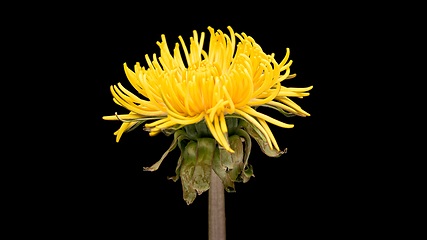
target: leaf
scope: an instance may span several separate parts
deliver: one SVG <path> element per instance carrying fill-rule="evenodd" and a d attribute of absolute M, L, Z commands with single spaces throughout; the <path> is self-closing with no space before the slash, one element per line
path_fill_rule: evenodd
<path fill-rule="evenodd" d="M 250 136 L 255 139 L 263 152 L 270 157 L 278 157 L 280 156 L 285 152 L 281 151 L 280 152 L 275 149 L 271 150 L 264 136 L 260 130 L 246 119 L 243 117 L 237 114 L 230 114 L 226 116 L 229 117 L 236 118 L 244 120 L 239 122 L 239 127 L 237 128 L 241 128 L 243 127 Z"/>
<path fill-rule="evenodd" d="M 272 157 L 278 157 L 280 156 L 285 152 L 281 151 L 280 152 L 273 148 L 274 149 L 271 149 L 263 135 L 260 131 L 260 130 L 255 127 L 256 126 L 246 124 L 242 124 L 246 131 L 250 136 L 256 140 L 261 149 L 267 156 Z"/>
<path fill-rule="evenodd" d="M 172 177 L 169 177 L 168 175 L 167 179 L 169 180 L 173 180 L 175 183 L 178 179 L 179 181 L 181 166 L 183 157 L 181 156 L 183 155 L 181 155 L 178 160 L 177 166 L 175 171 L 176 175 Z"/>
<path fill-rule="evenodd" d="M 230 143 L 230 147 L 236 152 L 231 154 L 232 159 L 233 163 L 233 168 L 229 173 L 230 177 L 232 181 L 236 181 L 241 172 L 243 168 L 243 154 L 244 156 L 243 149 L 243 145 L 241 140 L 239 136 L 235 135 L 234 135 L 229 138 Z"/>
<path fill-rule="evenodd" d="M 252 131 L 248 131 L 248 132 L 251 136 L 251 137 L 255 139 L 263 152 L 268 156 L 271 157 L 279 157 L 285 152 L 281 151 L 280 152 L 273 148 L 274 149 L 270 149 L 270 147 L 266 141 L 262 140 L 260 136 Z"/>
<path fill-rule="evenodd" d="M 234 117 L 227 117 L 231 115 L 226 115 L 225 118 L 228 131 L 228 135 L 231 136 L 235 134 L 238 128 L 239 123 L 239 119 Z"/>
<path fill-rule="evenodd" d="M 206 120 L 203 119 L 203 120 L 195 124 L 194 123 L 197 133 L 197 138 L 199 138 L 208 137 L 213 138 L 213 137 L 209 129 L 206 124 Z"/>
<path fill-rule="evenodd" d="M 130 132 L 134 130 L 140 125 L 146 121 L 140 121 L 133 124 L 133 125 L 125 130 L 126 134 L 128 132 Z"/>
<path fill-rule="evenodd" d="M 176 148 L 178 141 L 180 141 L 184 138 L 188 138 L 183 130 L 179 130 L 174 133 L 174 139 L 168 150 L 164 153 L 160 160 L 154 164 L 150 167 L 144 167 L 144 171 L 156 171 L 160 166 L 163 161 L 168 154 L 170 152 Z"/>
<path fill-rule="evenodd" d="M 235 166 L 243 162 L 243 154 L 244 156 L 243 149 L 243 145 L 241 140 L 239 136 L 238 135 L 234 135 L 229 138 L 230 143 L 230 147 L 236 152 L 231 154 L 231 155 L 233 162 L 234 166 Z"/>
<path fill-rule="evenodd" d="M 213 161 L 212 168 L 221 180 L 224 186 L 224 187 L 227 192 L 235 192 L 235 189 L 234 184 L 229 175 L 225 170 L 226 170 L 226 168 L 222 166 L 221 161 L 222 163 L 221 158 L 220 150 L 221 149 L 217 148 L 215 150 L 214 160 Z M 229 151 L 224 150 L 227 152 Z"/>
<path fill-rule="evenodd" d="M 190 139 L 195 140 L 197 140 L 198 137 L 197 132 L 195 125 L 196 124 L 192 124 L 184 126 L 184 130 L 185 130 Z"/>
<path fill-rule="evenodd" d="M 194 189 L 198 192 L 199 195 L 208 190 L 210 186 L 210 182 L 211 172 L 216 147 L 216 143 L 215 139 L 211 138 L 199 138 L 197 142 L 196 164 L 195 166 L 192 185 Z"/>
<path fill-rule="evenodd" d="M 245 118 L 239 115 L 235 114 L 230 114 L 232 115 L 227 115 L 227 116 L 235 118 L 238 118 L 245 121 L 239 121 L 239 124 L 237 128 L 236 127 L 236 131 L 241 128 L 243 127 L 244 128 L 249 132 L 250 130 L 251 132 L 255 131 L 255 133 L 259 135 L 264 141 L 266 140 L 264 136 L 260 130 L 258 128 Z"/>
<path fill-rule="evenodd" d="M 172 180 L 175 182 L 179 179 L 180 175 L 181 168 L 183 157 L 183 153 L 185 148 L 187 144 L 187 141 L 183 141 L 186 139 L 185 137 L 181 139 L 180 138 L 184 136 L 182 134 L 179 138 L 178 136 L 178 146 L 180 149 L 181 153 L 177 163 L 176 171 L 175 169 L 176 176 L 171 177 L 167 177 L 168 180 Z"/>
<path fill-rule="evenodd" d="M 234 165 L 233 166 L 233 161 L 231 155 L 232 154 L 223 148 L 219 148 L 219 149 L 221 164 L 224 169 L 225 170 L 232 169 Z"/>
<path fill-rule="evenodd" d="M 187 145 L 184 150 L 182 163 L 180 173 L 183 190 L 183 199 L 187 202 L 187 206 L 193 202 L 197 195 L 191 184 L 193 177 L 196 161 L 197 142 L 192 141 L 187 144 Z"/>
<path fill-rule="evenodd" d="M 244 138 L 245 142 L 244 159 L 243 158 L 244 164 L 243 168 L 247 168 L 246 167 L 248 163 L 249 156 L 251 152 L 251 149 L 252 145 L 250 135 L 245 131 L 241 129 L 240 129 L 236 132 L 236 136 L 237 135 Z"/>
<path fill-rule="evenodd" d="M 250 177 L 256 177 L 253 174 L 253 169 L 252 165 L 248 164 L 248 165 L 247 169 L 244 169 L 242 173 L 243 183 L 245 183 L 249 181 Z"/>
<path fill-rule="evenodd" d="M 178 130 L 185 126 L 186 125 L 182 125 L 179 124 L 172 126 L 168 128 L 162 129 L 161 131 L 167 136 L 169 136 L 173 134 Z"/>

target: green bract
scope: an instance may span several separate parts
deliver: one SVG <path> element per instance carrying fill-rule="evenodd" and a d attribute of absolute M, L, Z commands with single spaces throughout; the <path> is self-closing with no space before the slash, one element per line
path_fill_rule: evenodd
<path fill-rule="evenodd" d="M 178 146 L 181 150 L 176 169 L 176 176 L 167 178 L 176 182 L 181 178 L 183 193 L 183 197 L 187 204 L 191 204 L 197 196 L 208 190 L 210 186 L 211 169 L 219 176 L 227 192 L 235 192 L 234 182 L 242 182 L 246 183 L 253 176 L 253 168 L 248 162 L 252 146 L 251 137 L 257 141 L 262 151 L 267 155 L 271 157 L 278 157 L 284 152 L 271 149 L 262 133 L 253 125 L 244 118 L 236 114 L 226 115 L 226 122 L 228 130 L 228 135 L 224 134 L 235 153 L 230 153 L 217 143 L 211 134 L 204 120 L 192 125 L 187 125 L 178 130 L 164 132 L 168 135 L 174 133 L 174 138 L 170 148 L 163 155 L 160 160 L 150 167 L 143 168 L 147 171 L 153 171 L 157 170 L 169 152 L 173 150 Z"/>

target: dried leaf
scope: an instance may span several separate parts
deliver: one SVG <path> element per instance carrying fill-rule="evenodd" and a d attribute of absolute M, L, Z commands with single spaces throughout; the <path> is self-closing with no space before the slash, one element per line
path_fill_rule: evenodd
<path fill-rule="evenodd" d="M 188 141 L 184 140 L 188 138 L 183 138 L 182 140 L 178 140 L 178 147 L 180 148 L 180 152 L 181 152 L 180 156 L 178 160 L 176 170 L 175 169 L 176 176 L 172 177 L 167 177 L 168 180 L 173 180 L 175 182 L 179 179 L 180 175 L 181 168 L 183 157 L 183 153 L 185 148 L 187 144 L 187 142 Z M 181 137 L 180 135 L 179 139 Z"/>
<path fill-rule="evenodd" d="M 185 138 L 189 138 L 186 135 L 185 131 L 181 130 L 179 130 L 174 133 L 174 139 L 168 150 L 164 153 L 160 160 L 154 164 L 150 167 L 144 167 L 144 171 L 156 171 L 160 166 L 163 161 L 168 154 L 170 152 L 176 148 L 178 141 L 180 141 Z"/>

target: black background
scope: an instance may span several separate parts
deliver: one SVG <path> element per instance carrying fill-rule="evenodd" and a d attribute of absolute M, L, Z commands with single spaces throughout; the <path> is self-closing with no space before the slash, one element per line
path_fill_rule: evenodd
<path fill-rule="evenodd" d="M 109 87 L 120 82 L 129 90 L 135 93 L 125 75 L 123 68 L 125 61 L 132 70 L 135 61 L 146 67 L 145 54 L 160 54 L 156 41 L 161 41 L 160 35 L 164 33 L 171 50 L 181 34 L 188 45 L 193 29 L 206 34 L 204 49 L 206 50 L 209 37 L 208 25 L 228 34 L 227 26 L 231 26 L 236 33 L 244 32 L 255 39 L 267 54 L 275 53 L 276 60 L 280 61 L 285 56 L 286 48 L 290 48 L 291 73 L 298 73 L 296 78 L 283 81 L 282 85 L 289 87 L 307 87 L 313 85 L 310 96 L 303 99 L 292 98 L 312 116 L 287 118 L 271 109 L 260 109 L 265 113 L 283 122 L 295 124 L 294 129 L 284 129 L 270 125 L 281 149 L 287 148 L 287 153 L 278 158 L 270 158 L 262 153 L 254 140 L 249 162 L 253 165 L 255 176 L 248 183 L 236 183 L 236 193 L 225 193 L 227 233 L 228 239 L 258 239 L 260 234 L 267 239 L 285 237 L 292 234 L 329 236 L 338 234 L 336 230 L 350 229 L 346 233 L 352 233 L 355 226 L 354 216 L 359 215 L 366 199 L 357 194 L 360 190 L 354 177 L 358 163 L 344 152 L 342 136 L 349 133 L 345 125 L 349 118 L 341 113 L 334 98 L 340 93 L 334 92 L 329 59 L 326 48 L 340 40 L 328 38 L 328 27 L 316 17 L 304 12 L 294 13 L 287 9 L 270 11 L 253 6 L 245 10 L 237 8 L 227 11 L 197 12 L 183 11 L 176 15 L 167 14 L 156 7 L 151 14 L 134 15 L 133 11 L 119 17 L 104 13 L 103 17 L 91 19 L 74 40 L 85 47 L 80 59 L 86 64 L 71 66 L 87 71 L 74 84 L 82 88 L 74 93 L 78 110 L 72 114 L 74 123 L 66 128 L 69 139 L 79 139 L 63 149 L 67 158 L 56 165 L 55 178 L 46 179 L 52 187 L 53 198 L 47 202 L 53 206 L 53 219 L 68 219 L 63 224 L 71 235 L 88 229 L 91 236 L 116 236 L 121 240 L 128 234 L 150 237 L 154 234 L 161 239 L 173 238 L 206 239 L 208 228 L 208 192 L 203 193 L 189 206 L 182 200 L 182 183 L 167 180 L 167 176 L 173 176 L 179 154 L 179 148 L 170 153 L 156 172 L 144 172 L 143 168 L 154 164 L 169 147 L 173 138 L 162 135 L 151 137 L 140 128 L 123 135 L 119 143 L 115 142 L 114 132 L 120 127 L 120 122 L 102 120 L 102 116 L 129 112 L 113 102 Z M 364 225 L 357 222 L 356 228 Z"/>

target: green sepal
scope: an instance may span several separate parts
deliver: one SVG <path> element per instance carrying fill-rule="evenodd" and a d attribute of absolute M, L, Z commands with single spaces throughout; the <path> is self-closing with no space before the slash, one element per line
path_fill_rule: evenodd
<path fill-rule="evenodd" d="M 206 137 L 213 138 L 213 137 L 207 125 L 206 126 L 206 122 L 203 118 L 203 120 L 195 124 L 194 123 L 197 133 L 197 138 L 201 138 Z"/>
<path fill-rule="evenodd" d="M 195 140 L 197 140 L 198 136 L 197 131 L 195 125 L 197 124 L 192 124 L 184 126 L 184 130 L 185 130 L 190 139 Z"/>
<path fill-rule="evenodd" d="M 193 141 L 190 141 L 187 145 L 184 150 L 182 162 L 180 169 L 180 173 L 182 186 L 183 190 L 183 198 L 186 202 L 188 206 L 190 204 L 193 202 L 197 195 L 196 191 L 193 188 L 191 183 L 192 183 L 193 176 L 196 162 L 197 143 Z"/>
<path fill-rule="evenodd" d="M 172 126 L 168 128 L 162 129 L 161 131 L 167 136 L 169 136 L 173 134 L 178 130 L 184 127 L 186 125 L 178 124 L 173 126 Z"/>
<path fill-rule="evenodd" d="M 169 177 L 168 175 L 167 179 L 169 180 L 173 180 L 175 183 L 178 179 L 179 181 L 181 168 L 182 162 L 182 158 L 183 160 L 182 153 L 178 160 L 177 166 L 175 171 L 176 175 L 172 177 Z"/>
<path fill-rule="evenodd" d="M 248 132 L 257 142 L 261 149 L 266 155 L 270 157 L 274 157 L 276 158 L 281 156 L 284 152 L 285 151 L 277 151 L 274 147 L 272 150 L 267 142 L 262 140 L 259 136 L 260 135 L 252 134 L 249 132 Z"/>
<path fill-rule="evenodd" d="M 215 139 L 211 138 L 199 138 L 197 142 L 196 164 L 195 166 L 193 178 L 192 187 L 197 191 L 199 195 L 208 190 L 210 186 L 210 182 L 211 172 L 216 147 L 216 143 Z"/>
<path fill-rule="evenodd" d="M 227 115 L 228 117 L 241 119 L 245 121 L 239 121 L 239 124 L 237 128 L 236 127 L 236 131 L 241 128 L 243 128 L 252 136 L 251 132 L 255 132 L 253 133 L 256 134 L 264 141 L 266 141 L 266 139 L 260 130 L 254 125 L 245 118 L 240 115 L 236 114 L 230 114 L 232 115 Z"/>
<path fill-rule="evenodd" d="M 224 188 L 227 192 L 235 192 L 235 188 L 234 184 L 229 175 L 226 171 L 226 168 L 222 166 L 221 159 L 220 149 L 216 147 L 215 152 L 214 159 L 213 161 L 212 168 L 221 180 L 223 182 Z"/>
<path fill-rule="evenodd" d="M 180 130 L 179 130 L 174 133 L 174 139 L 168 150 L 164 153 L 160 160 L 154 164 L 150 167 L 144 167 L 144 171 L 156 171 L 160 166 L 163 161 L 168 154 L 170 152 L 175 149 L 175 147 L 178 145 L 176 144 L 186 138 L 188 139 L 188 137 L 185 132 L 186 131 Z"/>
<path fill-rule="evenodd" d="M 183 140 L 178 142 L 178 146 L 180 149 L 181 153 L 177 163 L 177 166 L 175 171 L 176 175 L 172 177 L 167 177 L 168 180 L 173 180 L 175 183 L 178 179 L 179 180 L 181 168 L 183 157 L 183 153 L 186 146 L 188 142 L 184 139 Z"/>
<path fill-rule="evenodd" d="M 234 135 L 229 138 L 231 150 L 232 149 L 236 152 L 231 154 L 232 159 L 233 163 L 233 167 L 229 174 L 232 181 L 236 181 L 241 173 L 243 168 L 243 155 L 244 157 L 243 149 L 243 145 L 241 140 L 239 136 L 238 135 Z"/>
<path fill-rule="evenodd" d="M 246 122 L 241 121 L 239 125 L 240 127 L 244 128 L 249 135 L 256 140 L 261 149 L 267 156 L 272 157 L 277 157 L 281 156 L 284 152 L 282 151 L 278 151 L 275 149 L 270 149 L 270 147 L 267 142 L 267 141 L 261 131 L 256 127 L 252 124 L 248 124 L 247 120 Z"/>
<path fill-rule="evenodd" d="M 238 129 L 239 121 L 239 119 L 230 115 L 225 115 L 225 119 L 227 127 L 229 137 L 235 134 Z"/>
<path fill-rule="evenodd" d="M 124 132 L 130 132 L 134 130 L 140 125 L 144 123 L 146 121 L 140 121 L 133 123 L 133 125 L 125 130 Z"/>
<path fill-rule="evenodd" d="M 225 169 L 223 170 L 232 169 L 234 165 L 233 162 L 231 155 L 232 154 L 223 148 L 219 148 L 220 157 L 222 166 Z"/>
<path fill-rule="evenodd" d="M 255 177 L 253 173 L 253 169 L 252 165 L 248 164 L 246 169 L 243 170 L 242 175 L 243 183 L 245 183 L 249 181 L 251 176 Z"/>
<path fill-rule="evenodd" d="M 241 129 L 240 129 L 236 132 L 236 136 L 237 135 L 243 138 L 245 143 L 244 157 L 243 162 L 244 160 L 244 164 L 243 168 L 246 168 L 251 151 L 252 144 L 250 135 L 245 131 Z"/>

